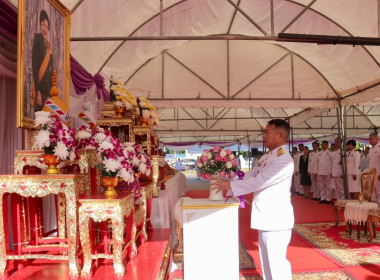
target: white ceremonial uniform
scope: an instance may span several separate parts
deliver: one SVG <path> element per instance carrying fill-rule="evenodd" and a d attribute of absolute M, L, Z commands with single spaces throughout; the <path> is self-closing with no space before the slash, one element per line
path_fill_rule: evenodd
<path fill-rule="evenodd" d="M 375 186 L 374 191 L 374 195 L 376 199 L 376 201 L 379 207 L 380 207 L 380 180 L 378 180 L 378 177 L 380 173 L 380 144 L 378 144 L 370 148 L 369 155 L 369 167 L 370 169 L 375 168 L 376 170 Z"/>
<path fill-rule="evenodd" d="M 310 173 L 310 177 L 312 182 L 311 191 L 312 193 L 313 191 L 313 198 L 320 198 L 320 194 L 318 180 L 318 170 L 317 159 L 319 151 L 313 151 L 309 153 L 308 173 Z"/>
<path fill-rule="evenodd" d="M 321 150 L 318 154 L 317 160 L 318 164 L 318 180 L 320 192 L 320 197 L 323 202 L 323 200 L 327 201 L 331 201 L 331 182 L 330 178 L 331 174 L 331 153 L 330 151 L 326 149 L 325 151 Z"/>
<path fill-rule="evenodd" d="M 369 168 L 369 155 L 367 154 L 363 154 L 360 159 L 360 167 L 361 171 L 365 171 L 364 170 Z"/>
<path fill-rule="evenodd" d="M 296 153 L 298 154 L 293 155 L 294 169 L 293 183 L 295 191 L 300 193 L 304 193 L 300 191 L 302 190 L 304 189 L 300 187 L 300 181 L 299 166 L 299 162 L 301 155 L 301 153 Z"/>
<path fill-rule="evenodd" d="M 259 229 L 259 248 L 264 278 L 266 280 L 292 280 L 291 266 L 286 257 L 287 248 L 291 237 L 291 230 L 294 224 L 294 215 L 290 197 L 290 192 L 294 167 L 293 160 L 288 150 L 286 144 L 275 149 L 264 155 L 254 169 L 246 173 L 244 180 L 231 181 L 231 188 L 234 195 L 238 196 L 254 192 L 254 200 L 252 204 L 251 221 L 251 228 Z"/>
<path fill-rule="evenodd" d="M 347 153 L 347 172 L 348 188 L 350 193 L 353 192 L 360 192 L 359 187 L 359 182 L 360 178 L 359 177 L 360 171 L 359 166 L 360 168 L 360 154 L 358 151 L 352 150 Z M 356 180 L 353 179 L 353 175 L 356 175 Z"/>
<path fill-rule="evenodd" d="M 336 192 L 336 197 L 339 201 L 344 199 L 344 190 L 342 174 L 342 167 L 341 163 L 342 163 L 341 155 L 341 151 L 342 150 L 338 149 L 331 153 L 332 157 L 332 161 L 331 174 L 334 181 Z"/>

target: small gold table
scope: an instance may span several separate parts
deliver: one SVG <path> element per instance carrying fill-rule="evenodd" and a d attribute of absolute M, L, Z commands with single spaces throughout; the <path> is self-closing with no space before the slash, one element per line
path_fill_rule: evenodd
<path fill-rule="evenodd" d="M 135 239 L 135 231 L 134 224 L 131 232 L 132 235 L 128 243 L 123 245 L 124 241 L 123 238 L 125 226 L 125 216 L 133 215 L 134 207 L 134 197 L 133 193 L 121 193 L 115 198 L 106 198 L 103 194 L 93 195 L 89 198 L 78 200 L 82 204 L 79 209 L 80 238 L 84 254 L 84 265 L 81 272 L 81 277 L 90 277 L 92 262 L 93 259 L 104 258 L 113 260 L 114 268 L 116 276 L 123 277 L 125 273 L 125 269 L 122 262 L 124 253 L 129 247 L 133 248 L 130 250 L 136 250 Z M 97 222 L 105 221 L 110 219 L 112 223 L 112 245 L 113 247 L 112 254 L 92 254 L 89 228 L 90 218 Z"/>
<path fill-rule="evenodd" d="M 37 254 L 33 253 L 18 255 L 7 255 L 4 240 L 0 241 L 0 277 L 4 277 L 7 260 L 45 259 L 58 260 L 69 260 L 70 277 L 79 277 L 77 257 L 77 233 L 78 229 L 77 218 L 77 205 L 79 193 L 84 191 L 89 183 L 87 174 L 74 175 L 72 174 L 65 174 L 63 175 L 0 175 L 0 236 L 4 236 L 3 197 L 4 193 L 16 193 L 24 197 L 41 197 L 50 194 L 64 195 L 67 233 L 67 242 L 61 242 L 60 244 L 48 246 L 44 245 L 34 246 L 29 246 L 31 250 L 48 251 L 52 247 L 63 251 L 67 251 L 67 255 L 59 254 L 61 255 Z"/>

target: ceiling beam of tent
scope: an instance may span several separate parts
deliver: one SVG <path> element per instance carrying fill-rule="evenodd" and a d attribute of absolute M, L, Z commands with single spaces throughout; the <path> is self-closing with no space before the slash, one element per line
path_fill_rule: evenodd
<path fill-rule="evenodd" d="M 292 90 L 292 97 L 294 100 L 295 96 L 295 90 L 294 75 L 294 64 L 293 53 L 291 53 L 291 74 Z"/>
<path fill-rule="evenodd" d="M 206 116 L 206 121 L 208 116 L 209 117 L 212 118 L 212 116 L 208 114 L 207 110 L 203 109 L 205 108 L 200 108 L 200 110 L 204 112 Z"/>
<path fill-rule="evenodd" d="M 353 36 L 354 35 L 336 21 L 328 17 L 324 14 L 323 14 L 318 11 L 313 9 L 314 8 L 309 7 L 309 10 L 317 14 L 334 24 L 340 28 L 345 32 L 351 36 Z M 363 45 L 360 46 L 367 52 L 367 53 L 378 66 L 380 67 L 380 64 L 371 52 Z M 288 0 L 288 2 L 290 2 L 296 5 L 303 6 L 305 7 L 305 5 L 294 1 Z"/>
<path fill-rule="evenodd" d="M 227 30 L 227 34 L 231 33 L 230 32 L 234 21 L 237 13 L 237 9 L 235 8 L 232 16 Z M 237 6 L 240 6 L 241 0 L 238 0 Z"/>
<path fill-rule="evenodd" d="M 311 8 L 311 6 L 318 0 L 314 0 L 311 2 L 306 6 L 304 6 L 304 9 L 297 15 L 293 18 L 293 20 L 288 23 L 289 24 L 285 26 L 281 31 L 281 33 L 283 33 L 287 30 L 288 30 L 289 27 L 293 25 L 293 23 L 297 21 L 305 12 Z"/>
<path fill-rule="evenodd" d="M 257 23 L 247 14 L 237 5 L 231 0 L 226 0 L 233 6 L 234 6 L 236 10 L 237 10 L 249 21 L 258 29 L 259 29 L 261 33 L 268 37 L 269 36 L 271 36 Z"/>
<path fill-rule="evenodd" d="M 114 50 L 105 60 L 97 72 L 99 74 L 103 69 L 108 62 L 112 57 L 121 47 L 127 40 L 122 40 L 122 41 Z M 130 33 L 128 37 L 133 35 L 134 34 L 141 28 L 150 21 L 154 19 L 156 17 L 162 14 L 162 11 L 160 6 L 160 12 L 147 19 L 147 20 L 143 22 L 138 26 Z M 188 0 L 182 0 L 166 8 L 165 11 L 177 5 L 179 5 Z M 83 1 L 85 0 L 81 0 Z M 71 41 L 71 38 L 70 39 Z"/>
<path fill-rule="evenodd" d="M 261 129 L 251 129 L 237 130 L 233 129 L 207 130 L 201 130 L 183 129 L 179 130 L 165 129 L 157 129 L 156 131 L 159 135 L 163 135 L 167 134 L 171 135 L 194 136 L 213 136 L 220 135 L 243 136 L 248 133 L 259 134 L 263 133 Z M 300 135 L 298 134 L 312 135 L 312 139 L 315 139 L 315 136 L 312 134 L 317 134 L 328 135 L 332 136 L 337 134 L 337 129 L 325 128 L 312 128 L 308 129 L 302 128 L 293 128 L 295 134 Z M 352 132 L 364 134 L 369 132 L 367 128 L 351 128 L 347 127 L 347 131 Z"/>
<path fill-rule="evenodd" d="M 211 130 L 213 126 L 214 127 L 228 112 L 232 109 L 231 108 L 227 109 L 227 111 L 218 119 L 208 128 Z"/>
<path fill-rule="evenodd" d="M 198 74 L 187 66 L 182 62 L 174 56 L 168 52 L 166 52 L 166 54 L 179 64 L 184 67 L 184 68 L 195 76 L 199 79 L 209 87 L 212 89 L 221 96 L 224 97 L 226 97 L 223 94 L 209 83 Z"/>
<path fill-rule="evenodd" d="M 342 100 L 344 100 L 348 98 L 356 95 L 362 92 L 377 86 L 380 85 L 380 82 L 376 82 L 376 83 L 367 87 L 360 89 L 359 89 L 355 92 L 347 95 L 342 98 Z"/>
<path fill-rule="evenodd" d="M 270 0 L 270 6 L 271 22 L 271 36 L 274 36 L 274 7 L 273 0 Z"/>
<path fill-rule="evenodd" d="M 276 61 L 266 69 L 263 71 L 249 82 L 239 90 L 233 95 L 232 94 L 232 98 L 234 98 L 239 94 L 245 89 L 249 86 L 251 85 L 262 76 L 277 65 L 279 63 L 289 55 L 289 53 L 286 54 Z"/>
<path fill-rule="evenodd" d="M 361 116 L 365 118 L 368 123 L 369 121 L 369 123 L 372 128 L 376 128 L 376 127 L 373 123 L 364 112 L 357 107 L 356 106 L 352 106 L 352 108 L 358 112 Z"/>
<path fill-rule="evenodd" d="M 190 116 L 191 120 L 195 121 L 202 129 L 207 130 L 207 127 L 205 127 L 195 118 L 184 108 L 185 109 L 182 109 L 186 114 Z M 178 122 L 178 119 L 177 120 Z"/>

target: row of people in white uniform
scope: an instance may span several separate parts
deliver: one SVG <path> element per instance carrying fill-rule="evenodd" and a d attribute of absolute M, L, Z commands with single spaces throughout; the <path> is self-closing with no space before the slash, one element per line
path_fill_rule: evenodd
<path fill-rule="evenodd" d="M 322 141 L 322 149 L 320 152 L 318 142 L 312 143 L 313 149 L 309 154 L 308 169 L 312 184 L 311 191 L 313 194 L 313 200 L 319 200 L 323 204 L 331 204 L 331 200 L 333 195 L 333 190 L 335 187 L 335 193 L 334 198 L 339 200 L 344 199 L 344 191 L 342 171 L 341 143 L 341 138 L 335 138 L 335 145 L 336 149 L 332 151 L 327 150 L 329 145 L 327 141 Z M 380 147 L 377 134 L 371 134 L 369 138 L 372 148 L 367 147 L 362 156 L 355 150 L 356 144 L 356 140 L 351 140 L 347 141 L 347 175 L 348 187 L 351 199 L 357 199 L 360 192 L 360 172 L 368 168 L 377 168 L 377 173 L 374 192 L 374 196 L 380 208 Z M 295 168 L 293 186 L 296 193 L 304 194 L 304 187 L 300 185 L 299 160 L 302 155 L 303 145 L 299 145 L 300 152 L 296 153 L 296 150 L 293 150 L 294 170 Z"/>

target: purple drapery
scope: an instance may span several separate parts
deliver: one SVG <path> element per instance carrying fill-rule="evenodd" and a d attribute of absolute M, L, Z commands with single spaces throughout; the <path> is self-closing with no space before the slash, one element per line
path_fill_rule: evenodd
<path fill-rule="evenodd" d="M 77 95 L 81 95 L 85 94 L 87 90 L 96 84 L 97 90 L 97 98 L 100 99 L 102 95 L 105 102 L 110 101 L 110 96 L 109 92 L 105 89 L 104 78 L 100 74 L 96 74 L 93 76 L 89 73 L 71 56 L 70 58 L 71 74 L 71 78 Z"/>
<path fill-rule="evenodd" d="M 177 147 L 186 146 L 198 145 L 202 145 L 213 146 L 213 147 L 217 146 L 228 147 L 237 144 L 237 142 L 180 142 L 170 143 L 160 142 L 164 145 Z"/>
<path fill-rule="evenodd" d="M 8 1 L 4 0 L 0 0 L 0 31 L 5 34 L 6 34 L 11 37 L 16 38 L 17 36 L 17 12 L 16 8 L 11 5 Z"/>

